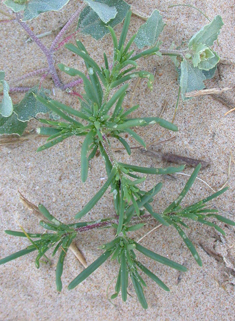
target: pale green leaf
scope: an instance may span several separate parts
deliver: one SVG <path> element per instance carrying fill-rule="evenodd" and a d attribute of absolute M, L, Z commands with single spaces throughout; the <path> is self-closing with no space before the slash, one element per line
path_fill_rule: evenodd
<path fill-rule="evenodd" d="M 117 14 L 114 19 L 113 19 L 107 24 L 105 24 L 93 10 L 88 6 L 81 12 L 77 27 L 82 33 L 91 35 L 91 36 L 97 40 L 101 39 L 105 34 L 109 33 L 109 28 L 108 30 L 107 25 L 114 27 L 118 24 L 122 22 L 126 15 L 130 7 L 125 1 L 121 0 L 99 0 L 100 3 L 105 4 L 111 7 L 114 5 L 117 11 Z"/>
<path fill-rule="evenodd" d="M 25 9 L 27 5 L 23 3 L 21 4 L 22 3 L 17 3 L 12 0 L 7 0 L 3 3 L 8 7 L 10 8 L 15 12 L 19 12 L 25 10 Z"/>
<path fill-rule="evenodd" d="M 180 82 L 181 91 L 182 99 L 185 99 L 185 93 L 197 90 L 202 90 L 205 86 L 203 82 L 206 78 L 202 71 L 197 68 L 194 68 L 191 64 L 191 63 L 184 59 L 181 63 L 181 67 Z"/>
<path fill-rule="evenodd" d="M 112 7 L 106 4 L 99 1 L 87 0 L 85 0 L 85 1 L 99 17 L 103 22 L 107 24 L 110 20 L 115 18 L 117 14 L 117 10 L 113 5 Z"/>
<path fill-rule="evenodd" d="M 223 26 L 223 22 L 221 16 L 217 15 L 210 23 L 205 26 L 192 37 L 189 42 L 189 48 L 196 46 L 201 43 L 206 45 L 208 46 L 212 46 L 214 41 L 216 40 L 220 32 L 221 27 Z"/>
<path fill-rule="evenodd" d="M 49 112 L 49 109 L 41 102 L 37 99 L 36 99 L 35 95 L 41 96 L 46 99 L 45 92 L 43 89 L 38 90 L 38 89 L 39 88 L 35 87 L 30 90 L 30 91 L 26 93 L 22 101 L 14 106 L 14 110 L 17 115 L 19 120 L 25 122 L 35 117 L 39 114 L 44 113 L 44 114 Z"/>
<path fill-rule="evenodd" d="M 198 66 L 199 69 L 208 71 L 214 68 L 218 63 L 220 59 L 220 57 L 214 52 L 213 51 L 214 56 L 206 60 L 200 62 Z"/>
<path fill-rule="evenodd" d="M 5 77 L 5 72 L 1 70 L 0 71 L 0 81 L 3 81 Z"/>
<path fill-rule="evenodd" d="M 23 122 L 17 119 L 17 115 L 13 112 L 13 114 L 9 117 L 2 117 L 0 114 L 0 135 L 9 135 L 13 134 L 22 135 L 27 126 L 27 122 Z"/>
<path fill-rule="evenodd" d="M 138 48 L 142 48 L 146 46 L 153 46 L 156 44 L 157 40 L 165 25 L 160 14 L 158 10 L 154 10 L 152 14 L 148 19 L 147 22 L 142 25 L 139 29 L 137 33 L 137 35 L 135 39 L 135 42 Z"/>
<path fill-rule="evenodd" d="M 26 9 L 24 11 L 23 21 L 25 21 L 30 20 L 36 17 L 40 14 L 49 11 L 57 11 L 63 8 L 69 1 L 70 0 L 55 0 L 51 1 L 45 0 L 31 0 L 27 5 Z"/>
<path fill-rule="evenodd" d="M 4 117 L 8 117 L 12 115 L 13 109 L 13 105 L 11 97 L 9 95 L 9 87 L 8 83 L 4 80 L 1 80 L 0 83 L 1 84 L 3 85 L 3 98 L 1 103 L 0 104 L 0 114 Z"/>
<path fill-rule="evenodd" d="M 24 11 L 23 21 L 31 20 L 32 19 L 36 17 L 40 14 L 49 11 L 57 11 L 59 10 L 69 2 L 69 0 L 55 0 L 51 1 L 45 0 L 31 0 L 27 3 L 23 3 L 27 1 L 19 0 L 17 4 L 16 1 L 10 0 L 8 0 L 3 3 L 8 7 L 10 8 L 15 12 Z"/>

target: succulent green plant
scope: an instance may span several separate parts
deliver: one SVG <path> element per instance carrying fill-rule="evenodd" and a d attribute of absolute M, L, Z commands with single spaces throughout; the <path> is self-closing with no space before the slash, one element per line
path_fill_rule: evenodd
<path fill-rule="evenodd" d="M 146 175 L 163 175 L 172 174 L 183 170 L 185 166 L 161 168 L 150 168 L 124 163 L 117 161 L 113 152 L 110 138 L 117 139 L 124 147 L 129 156 L 132 150 L 125 138 L 126 134 L 131 135 L 141 146 L 146 147 L 144 140 L 135 132 L 134 128 L 156 124 L 172 131 L 178 131 L 177 125 L 158 117 L 143 117 L 139 118 L 131 117 L 133 112 L 139 108 L 139 104 L 126 110 L 122 106 L 127 93 L 128 82 L 134 78 L 147 78 L 148 86 L 151 90 L 154 79 L 153 74 L 139 69 L 137 63 L 138 59 L 152 55 L 161 55 L 160 44 L 157 39 L 164 26 L 158 12 L 154 13 L 136 35 L 132 36 L 130 40 L 126 43 L 127 34 L 132 13 L 128 11 L 119 40 L 111 26 L 107 26 L 113 41 L 113 59 L 111 63 L 104 52 L 104 66 L 99 66 L 89 54 L 82 42 L 76 40 L 76 45 L 67 43 L 66 48 L 74 53 L 84 60 L 85 65 L 88 76 L 83 72 L 59 63 L 59 69 L 71 76 L 78 76 L 83 80 L 84 92 L 79 98 L 80 106 L 79 110 L 73 108 L 55 100 L 50 99 L 32 91 L 30 97 L 59 116 L 60 120 L 38 119 L 47 126 L 38 128 L 38 134 L 49 136 L 46 143 L 39 148 L 38 152 L 50 148 L 68 138 L 72 136 L 80 136 L 84 138 L 81 149 L 81 178 L 84 183 L 87 179 L 89 170 L 89 161 L 100 151 L 106 167 L 107 179 L 101 188 L 81 210 L 75 214 L 75 220 L 81 219 L 94 207 L 108 189 L 112 191 L 115 216 L 111 218 L 105 217 L 98 221 L 80 222 L 66 225 L 54 217 L 43 205 L 39 205 L 38 209 L 45 218 L 40 224 L 47 232 L 38 234 L 5 230 L 7 234 L 17 237 L 27 237 L 31 244 L 25 249 L 15 253 L 0 260 L 0 264 L 4 264 L 19 257 L 26 255 L 33 251 L 38 251 L 35 263 L 38 269 L 43 259 L 48 260 L 45 252 L 54 247 L 53 256 L 60 250 L 56 271 L 56 280 L 57 290 L 61 292 L 64 260 L 68 249 L 77 234 L 83 231 L 106 226 L 115 230 L 115 237 L 111 242 L 101 245 L 102 254 L 89 266 L 84 270 L 69 284 L 68 288 L 72 289 L 77 286 L 110 258 L 119 265 L 119 270 L 114 293 L 110 299 L 115 299 L 121 291 L 123 302 L 127 301 L 129 280 L 131 280 L 139 301 L 143 308 L 148 308 L 143 288 L 147 286 L 142 276 L 144 274 L 150 278 L 165 291 L 170 291 L 162 280 L 142 264 L 138 258 L 138 252 L 157 262 L 183 272 L 187 270 L 184 266 L 152 251 L 144 247 L 130 237 L 130 233 L 144 227 L 146 217 L 150 217 L 166 226 L 171 226 L 175 228 L 192 254 L 197 263 L 201 266 L 202 262 L 196 248 L 182 229 L 188 227 L 184 220 L 190 220 L 211 226 L 224 235 L 224 230 L 208 219 L 212 217 L 229 225 L 235 226 L 234 222 L 217 214 L 217 209 L 206 208 L 206 203 L 227 191 L 227 187 L 202 200 L 184 208 L 180 205 L 182 200 L 186 195 L 194 182 L 200 169 L 200 165 L 197 166 L 177 199 L 170 204 L 162 213 L 157 213 L 151 204 L 162 187 L 162 183 L 157 184 L 147 191 L 141 190 L 141 185 L 146 179 Z M 218 61 L 217 55 L 209 48 L 217 38 L 222 22 L 221 18 L 217 17 L 213 22 L 190 39 L 188 55 L 183 56 L 181 63 L 181 76 L 185 77 L 184 65 L 189 63 L 191 70 L 207 70 L 209 62 L 216 60 L 214 68 Z M 141 50 L 137 55 L 131 47 L 136 40 L 141 48 L 145 46 L 142 35 L 146 33 L 155 20 L 158 19 L 157 29 L 154 37 L 149 37 L 148 44 L 152 44 L 149 49 Z M 174 55 L 182 57 L 182 52 L 161 50 L 163 54 Z M 188 91 L 183 79 L 180 84 L 184 92 Z"/>

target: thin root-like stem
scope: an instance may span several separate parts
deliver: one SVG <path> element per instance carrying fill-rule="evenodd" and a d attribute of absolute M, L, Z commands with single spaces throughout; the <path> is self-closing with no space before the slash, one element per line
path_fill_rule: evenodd
<path fill-rule="evenodd" d="M 152 229 L 138 240 L 137 243 L 141 242 L 142 240 L 154 231 L 161 227 L 163 225 L 161 224 L 157 226 Z"/>
<path fill-rule="evenodd" d="M 207 182 L 200 178 L 196 177 L 196 179 L 202 182 L 207 186 L 214 192 L 216 192 Z M 174 174 L 186 176 L 190 177 L 191 175 L 180 172 L 177 172 Z"/>

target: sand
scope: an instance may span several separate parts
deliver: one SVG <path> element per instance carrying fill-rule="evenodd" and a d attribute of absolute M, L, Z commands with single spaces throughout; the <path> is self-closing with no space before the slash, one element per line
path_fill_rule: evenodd
<path fill-rule="evenodd" d="M 187 233 L 195 245 L 203 261 L 203 266 L 199 267 L 174 229 L 170 227 L 161 227 L 142 240 L 142 245 L 187 267 L 189 272 L 180 273 L 141 256 L 142 262 L 161 278 L 170 288 L 171 292 L 165 292 L 148 279 L 145 293 L 149 306 L 148 310 L 143 310 L 137 300 L 132 285 L 128 286 L 130 295 L 126 303 L 122 302 L 120 296 L 112 304 L 108 301 L 106 291 L 112 279 L 117 275 L 118 267 L 115 262 L 108 261 L 90 277 L 72 291 L 67 290 L 67 285 L 84 269 L 72 253 L 68 251 L 63 276 L 63 289 L 61 293 L 56 292 L 55 279 L 56 257 L 52 259 L 52 266 L 42 264 L 39 270 L 34 266 L 35 253 L 8 263 L 0 268 L 0 321 L 75 320 L 172 320 L 176 321 L 201 320 L 234 320 L 235 284 L 235 229 L 222 223 L 218 224 L 226 231 L 226 237 L 210 228 L 191 222 Z M 27 246 L 28 240 L 8 236 L 4 233 L 5 229 L 19 230 L 21 224 L 27 232 L 41 232 L 37 218 L 21 203 L 18 191 L 34 204 L 43 203 L 52 214 L 64 222 L 74 222 L 74 216 L 96 192 L 102 185 L 107 176 L 102 158 L 94 158 L 91 163 L 87 182 L 83 184 L 80 177 L 80 154 L 82 139 L 73 137 L 44 152 L 36 153 L 36 149 L 45 142 L 45 138 L 28 135 L 26 140 L 8 145 L 0 144 L 1 161 L 0 200 L 0 257 L 4 257 Z M 235 180 L 234 167 L 235 113 L 225 114 L 230 108 L 210 96 L 180 102 L 175 121 L 179 129 L 176 134 L 155 126 L 138 130 L 148 144 L 156 147 L 159 140 L 175 138 L 162 144 L 162 152 L 172 152 L 184 156 L 203 159 L 210 162 L 210 167 L 200 172 L 198 177 L 208 183 L 197 180 L 184 201 L 185 206 L 213 193 L 211 188 L 217 191 L 225 184 L 231 188 L 225 194 L 212 201 L 211 206 L 217 208 L 220 214 L 235 221 Z M 178 92 L 177 75 L 172 62 L 167 58 L 151 57 L 141 61 L 141 68 L 155 74 L 155 83 L 151 93 L 144 80 L 136 91 L 133 103 L 141 105 L 135 117 L 160 115 L 163 105 L 167 105 L 161 117 L 171 122 L 174 112 Z M 16 22 L 0 24 L 1 48 L 0 70 L 4 69 L 9 82 L 35 69 L 47 67 L 45 58 L 34 43 L 26 42 L 27 36 Z M 153 9 L 158 9 L 162 15 L 166 25 L 161 37 L 165 48 L 169 48 L 173 40 L 177 46 L 187 40 L 208 21 L 201 14 L 191 8 L 183 7 L 167 8 L 174 3 L 188 3 L 184 1 L 143 1 L 137 0 L 128 2 L 145 15 L 150 15 Z M 189 1 L 212 18 L 219 13 L 223 17 L 224 25 L 215 49 L 227 63 L 220 66 L 221 77 L 207 83 L 208 88 L 235 86 L 235 74 L 234 56 L 235 48 L 235 10 L 234 1 L 209 0 L 204 2 Z M 188 178 L 183 175 L 174 175 L 174 179 L 161 176 L 146 180 L 145 189 L 159 181 L 163 182 L 163 188 L 154 201 L 155 210 L 160 212 L 177 196 Z M 76 242 L 90 265 L 102 252 L 98 247 L 114 237 L 114 231 L 110 229 L 83 233 L 77 236 Z M 79 3 L 71 0 L 63 11 L 44 14 L 28 24 L 37 34 L 59 27 L 67 21 Z M 102 54 L 105 49 L 110 58 L 112 54 L 110 35 L 98 42 L 88 36 L 76 34 L 76 38 L 84 42 L 88 50 L 98 62 L 102 62 Z M 160 167 L 171 164 L 141 154 L 135 149 L 129 158 L 124 152 L 116 154 L 118 159 L 135 164 Z M 114 214 L 111 195 L 108 191 L 87 216 L 88 220 Z M 54 56 L 56 63 L 61 62 L 84 71 L 84 62 L 62 47 Z M 78 105 L 77 99 L 56 89 L 54 98 L 74 107 Z M 137 240 L 158 224 L 152 221 L 132 236 Z M 131 21 L 128 39 L 144 21 L 134 16 Z M 30 86 L 37 84 L 38 77 L 18 84 Z M 54 38 L 54 33 L 41 40 L 48 47 Z M 40 125 L 34 120 L 28 125 L 28 132 Z M 129 104 L 135 83 L 133 81 L 125 105 Z M 235 102 L 234 92 L 227 92 L 225 98 Z M 16 94 L 12 96 L 14 103 L 19 102 L 23 95 Z M 53 83 L 47 79 L 43 85 L 53 89 Z M 187 167 L 183 173 L 190 175 L 193 169 Z M 64 81 L 72 79 L 61 72 L 61 76 Z M 75 22 L 67 34 L 72 34 L 76 26 Z M 109 289 L 109 296 L 114 292 L 113 283 Z M 9 12 L 4 5 L 0 3 L 0 9 Z M 120 24 L 116 29 L 120 35 Z M 137 145 L 129 140 L 133 147 Z"/>

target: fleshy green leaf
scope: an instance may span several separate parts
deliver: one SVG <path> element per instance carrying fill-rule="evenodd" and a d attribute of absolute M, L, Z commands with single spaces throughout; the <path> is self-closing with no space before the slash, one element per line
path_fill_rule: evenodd
<path fill-rule="evenodd" d="M 13 111 L 13 114 L 9 117 L 2 117 L 0 114 L 0 135 L 8 135 L 13 134 L 22 135 L 27 126 L 27 122 L 23 122 L 18 120 L 17 116 Z"/>
<path fill-rule="evenodd" d="M 49 92 L 42 89 L 39 90 L 36 86 L 30 90 L 30 91 L 26 93 L 22 101 L 14 106 L 14 110 L 17 115 L 19 120 L 22 121 L 28 121 L 33 118 L 42 113 L 44 114 L 49 112 L 49 109 L 42 103 L 38 100 L 36 99 L 35 95 L 41 96 L 45 99 L 47 98 L 45 94 L 47 92 Z"/>
<path fill-rule="evenodd" d="M 230 225 L 235 226 L 235 222 L 227 218 L 217 214 L 209 214 L 205 216 L 210 217 L 214 217 L 218 220 L 222 222 Z"/>
<path fill-rule="evenodd" d="M 5 230 L 5 233 L 9 235 L 20 237 L 27 237 L 25 233 L 17 231 Z M 28 233 L 26 234 L 31 238 L 37 238 L 41 237 L 42 234 L 38 234 Z"/>
<path fill-rule="evenodd" d="M 198 164 L 196 168 L 194 170 L 192 174 L 188 180 L 180 194 L 175 201 L 174 201 L 164 210 L 164 214 L 169 213 L 177 207 L 181 202 L 189 190 L 192 186 L 197 176 L 199 171 L 200 171 L 201 165 L 202 164 Z"/>
<path fill-rule="evenodd" d="M 4 258 L 0 260 L 0 265 L 3 264 L 4 264 L 17 258 L 28 254 L 31 252 L 36 250 L 36 247 L 32 248 L 27 248 L 23 250 L 17 252 Z"/>
<path fill-rule="evenodd" d="M 101 39 L 105 34 L 109 33 L 109 28 L 108 30 L 107 26 L 92 9 L 88 6 L 81 12 L 77 27 L 82 33 L 91 35 L 91 36 L 97 40 Z M 116 10 L 117 10 L 117 14 L 114 19 L 113 19 L 107 24 L 111 26 L 112 27 L 114 27 L 118 24 L 122 22 L 126 15 L 126 14 L 130 7 L 125 1 L 121 0 L 99 0 L 100 3 L 105 4 L 111 7 L 115 6 Z"/>
<path fill-rule="evenodd" d="M 158 253 L 153 252 L 150 250 L 144 247 L 137 243 L 135 243 L 136 245 L 136 250 L 137 250 L 146 256 L 158 262 L 171 267 L 177 270 L 182 271 L 187 271 L 187 268 L 169 259 L 157 254 Z"/>
<path fill-rule="evenodd" d="M 116 170 L 117 169 L 113 168 L 107 180 L 100 190 L 96 193 L 94 197 L 88 202 L 80 212 L 75 215 L 76 220 L 77 219 L 82 217 L 94 207 L 95 205 L 103 195 L 107 189 L 111 184 L 116 172 Z"/>
<path fill-rule="evenodd" d="M 221 27 L 223 26 L 223 22 L 221 16 L 217 15 L 209 24 L 205 26 L 192 37 L 189 42 L 189 48 L 192 47 L 196 46 L 201 43 L 202 44 L 204 44 L 208 46 L 212 46 L 214 42 L 217 38 L 220 32 Z"/>
<path fill-rule="evenodd" d="M 92 9 L 99 17 L 103 22 L 107 24 L 110 20 L 115 18 L 117 14 L 117 10 L 114 6 L 112 7 L 111 7 L 106 4 L 99 1 L 88 0 L 84 0 Z"/>
<path fill-rule="evenodd" d="M 131 275 L 131 279 L 135 289 L 135 291 L 137 295 L 139 301 L 144 309 L 147 309 L 148 307 L 148 305 L 145 298 L 142 287 L 138 280 L 136 279 L 134 275 Z"/>
<path fill-rule="evenodd" d="M 124 131 L 126 132 L 133 138 L 141 145 L 145 148 L 146 148 L 146 145 L 144 141 L 139 135 L 129 128 L 128 128 Z"/>
<path fill-rule="evenodd" d="M 90 144 L 93 142 L 94 134 L 91 130 L 87 135 L 82 145 L 81 154 L 81 176 L 82 182 L 85 182 L 87 178 L 88 174 L 88 164 L 89 166 L 87 155 L 89 148 Z"/>
<path fill-rule="evenodd" d="M 177 167 L 158 168 L 144 167 L 142 167 L 134 165 L 122 163 L 119 163 L 119 164 L 127 169 L 129 169 L 133 171 L 142 173 L 147 174 L 159 174 L 163 175 L 172 174 L 176 172 L 182 171 L 183 170 L 185 166 L 184 165 Z"/>
<path fill-rule="evenodd" d="M 57 291 L 61 291 L 62 289 L 62 283 L 61 278 L 63 271 L 64 260 L 67 253 L 68 249 L 71 244 L 73 240 L 76 236 L 76 232 L 75 234 L 71 236 L 67 236 L 67 238 L 63 241 L 62 246 L 61 252 L 58 261 L 56 271 L 56 279 Z"/>
<path fill-rule="evenodd" d="M 69 284 L 68 289 L 70 290 L 74 288 L 80 283 L 84 280 L 97 269 L 98 269 L 100 265 L 101 265 L 111 256 L 112 252 L 111 251 L 107 251 L 104 253 L 96 260 L 84 270 Z"/>
<path fill-rule="evenodd" d="M 126 15 L 126 16 L 123 26 L 119 41 L 118 48 L 120 51 L 121 49 L 124 45 L 128 31 L 129 26 L 131 17 L 131 11 L 128 11 Z"/>
<path fill-rule="evenodd" d="M 186 245 L 192 254 L 194 258 L 200 267 L 201 265 L 202 267 L 202 262 L 200 257 L 193 244 L 184 232 L 177 224 L 173 224 L 173 225 L 176 229 Z"/>
<path fill-rule="evenodd" d="M 49 221 L 53 223 L 58 226 L 60 226 L 62 223 L 58 220 L 52 215 L 49 212 L 42 204 L 39 204 L 38 207 L 39 210 L 44 217 Z"/>
<path fill-rule="evenodd" d="M 166 291 L 170 291 L 170 290 L 159 278 L 144 266 L 139 262 L 137 262 L 138 267 L 148 276 L 154 281 L 163 289 Z"/>
<path fill-rule="evenodd" d="M 124 302 L 127 300 L 127 296 L 128 278 L 128 274 L 126 260 L 125 251 L 123 251 L 121 257 L 121 285 L 122 299 Z"/>
<path fill-rule="evenodd" d="M 148 19 L 147 22 L 142 25 L 139 29 L 137 33 L 137 35 L 135 39 L 135 42 L 138 48 L 142 48 L 145 46 L 155 46 L 158 38 L 163 29 L 165 24 L 162 20 L 162 16 L 160 14 L 158 10 L 154 10 L 152 14 Z"/>

